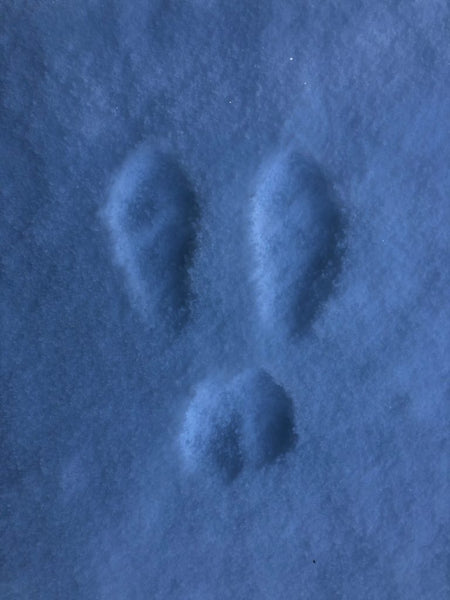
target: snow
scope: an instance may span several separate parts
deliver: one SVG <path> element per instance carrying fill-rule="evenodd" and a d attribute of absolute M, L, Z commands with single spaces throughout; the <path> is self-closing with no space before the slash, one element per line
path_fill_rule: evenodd
<path fill-rule="evenodd" d="M 195 197 L 177 164 L 165 154 L 145 145 L 137 150 L 125 163 L 113 182 L 109 195 L 109 201 L 103 211 L 106 225 L 111 235 L 114 255 L 128 285 L 131 302 L 141 313 L 146 322 L 152 322 L 153 315 L 163 310 L 172 321 L 179 321 L 177 313 L 183 313 L 189 298 L 189 268 L 195 244 L 195 223 L 197 210 Z"/>
<path fill-rule="evenodd" d="M 0 249 L 1 253 L 1 599 L 145 600 L 381 598 L 438 600 L 449 598 L 449 375 L 450 333 L 448 256 L 450 223 L 448 3 L 440 0 L 387 2 L 171 0 L 80 0 L 76 2 L 15 0 L 1 5 Z"/>

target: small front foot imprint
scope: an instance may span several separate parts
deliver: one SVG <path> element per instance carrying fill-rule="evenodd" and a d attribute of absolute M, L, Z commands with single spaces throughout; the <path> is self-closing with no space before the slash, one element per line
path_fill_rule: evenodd
<path fill-rule="evenodd" d="M 190 297 L 190 280 L 189 271 L 195 247 L 195 236 L 198 214 L 198 208 L 195 196 L 179 165 L 171 156 L 144 143 L 127 159 L 115 178 L 111 187 L 107 205 L 102 213 L 112 237 L 115 260 L 123 272 L 132 305 L 150 325 L 165 317 L 172 322 L 182 324 L 187 316 Z"/>
<path fill-rule="evenodd" d="M 206 471 L 219 476 L 224 482 L 229 483 L 235 479 L 244 468 L 260 468 L 273 463 L 294 448 L 296 441 L 293 402 L 282 386 L 276 383 L 265 370 L 248 370 L 226 383 L 213 380 L 204 381 L 199 387 L 188 409 L 180 437 L 180 445 L 184 464 L 189 471 Z"/>
<path fill-rule="evenodd" d="M 257 306 L 260 319 L 264 327 L 276 327 L 280 325 L 280 319 L 290 333 L 299 334 L 306 331 L 333 290 L 334 283 L 341 270 L 343 247 L 343 219 L 335 201 L 332 186 L 319 166 L 301 153 L 279 154 L 264 164 L 257 178 L 255 192 L 252 198 L 251 239 L 254 261 L 254 282 Z"/>

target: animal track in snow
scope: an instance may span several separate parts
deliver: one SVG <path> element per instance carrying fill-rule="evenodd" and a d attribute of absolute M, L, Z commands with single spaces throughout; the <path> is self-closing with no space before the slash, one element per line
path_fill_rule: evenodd
<path fill-rule="evenodd" d="M 278 385 L 265 370 L 248 370 L 226 383 L 213 380 L 204 381 L 199 387 L 187 411 L 180 439 L 181 450 L 186 466 L 190 471 L 203 470 L 218 474 L 225 482 L 232 482 L 245 467 L 260 468 L 273 463 L 294 447 L 296 440 L 293 404 L 291 399 L 282 386 Z"/>
<path fill-rule="evenodd" d="M 258 176 L 252 203 L 251 237 L 254 261 L 254 280 L 258 312 L 263 326 L 279 323 L 279 317 L 283 317 L 290 333 L 303 333 L 311 323 L 333 290 L 334 283 L 341 270 L 343 247 L 343 226 L 342 217 L 335 202 L 332 187 L 319 166 L 311 160 L 298 153 L 278 155 L 265 163 Z"/>
<path fill-rule="evenodd" d="M 188 314 L 190 287 L 189 269 L 195 247 L 195 233 L 198 208 L 195 196 L 179 165 L 166 153 L 153 148 L 147 144 L 142 144 L 125 162 L 113 181 L 103 214 L 112 237 L 115 259 L 123 272 L 132 304 L 148 322 L 163 315 L 180 325 Z"/>

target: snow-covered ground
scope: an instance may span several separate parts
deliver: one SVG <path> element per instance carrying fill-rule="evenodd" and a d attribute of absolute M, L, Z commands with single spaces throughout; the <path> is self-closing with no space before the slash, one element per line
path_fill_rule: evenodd
<path fill-rule="evenodd" d="M 1 598 L 7 600 L 323 600 L 443 600 L 450 597 L 450 367 L 450 169 L 450 8 L 447 1 L 261 0 L 4 0 L 0 1 L 1 378 Z"/>

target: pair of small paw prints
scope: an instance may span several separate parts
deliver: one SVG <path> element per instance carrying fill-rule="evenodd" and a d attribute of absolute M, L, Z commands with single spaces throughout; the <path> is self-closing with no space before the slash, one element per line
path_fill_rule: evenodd
<path fill-rule="evenodd" d="M 273 155 L 264 162 L 255 176 L 248 230 L 252 255 L 249 277 L 259 326 L 266 335 L 276 328 L 286 336 L 304 335 L 331 294 L 341 269 L 344 244 L 342 217 L 330 183 L 318 164 L 301 153 L 284 151 Z M 189 319 L 193 285 L 191 275 L 201 223 L 200 204 L 187 177 L 171 154 L 144 143 L 127 158 L 114 180 L 103 215 L 111 236 L 115 261 L 123 273 L 131 304 L 147 324 L 167 323 L 181 329 Z M 295 447 L 296 433 L 293 401 L 283 386 L 258 365 L 250 365 L 241 372 L 226 380 L 216 376 L 199 383 L 187 409 L 179 441 L 184 467 L 190 472 L 208 472 L 229 483 L 238 477 L 244 469 L 257 469 L 274 463 Z"/>
<path fill-rule="evenodd" d="M 293 402 L 282 386 L 276 383 L 264 369 L 249 369 L 226 381 L 214 379 L 204 381 L 199 385 L 188 409 L 180 439 L 181 448 L 186 466 L 190 471 L 204 470 L 212 474 L 216 473 L 226 482 L 231 482 L 246 468 L 256 469 L 272 464 L 281 456 L 293 448 L 296 440 Z"/>

